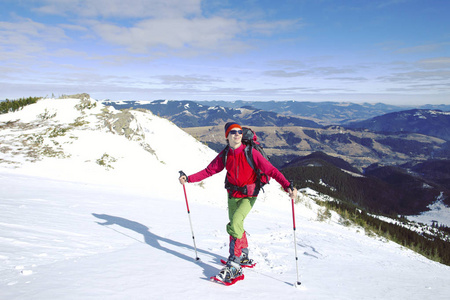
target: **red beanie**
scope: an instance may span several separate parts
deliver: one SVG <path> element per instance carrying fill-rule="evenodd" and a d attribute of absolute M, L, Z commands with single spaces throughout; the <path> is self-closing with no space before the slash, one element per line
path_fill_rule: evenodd
<path fill-rule="evenodd" d="M 229 133 L 232 129 L 239 128 L 237 129 L 242 130 L 242 127 L 237 123 L 233 122 L 230 122 L 226 123 L 224 128 L 225 130 L 225 137 L 227 138 Z"/>

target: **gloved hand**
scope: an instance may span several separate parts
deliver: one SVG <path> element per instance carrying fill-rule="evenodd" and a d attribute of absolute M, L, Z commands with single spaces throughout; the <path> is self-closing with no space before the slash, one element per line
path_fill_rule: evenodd
<path fill-rule="evenodd" d="M 182 185 L 184 185 L 187 181 L 188 183 L 188 177 L 183 171 L 179 171 L 180 175 L 179 180 Z"/>

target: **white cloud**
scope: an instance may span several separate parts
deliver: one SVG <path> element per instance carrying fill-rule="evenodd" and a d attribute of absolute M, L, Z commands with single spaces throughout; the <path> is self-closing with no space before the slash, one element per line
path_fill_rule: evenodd
<path fill-rule="evenodd" d="M 58 15 L 68 15 L 89 18 L 95 17 L 116 18 L 128 18 L 165 17 L 186 16 L 197 15 L 201 13 L 201 0 L 112 0 L 45 0 L 43 5 L 35 9 L 42 13 Z"/>
<path fill-rule="evenodd" d="M 423 45 L 417 45 L 417 46 L 401 48 L 396 50 L 395 52 L 399 54 L 403 54 L 420 53 L 426 53 L 433 52 L 440 49 L 443 45 L 439 44 L 427 44 Z"/>
<path fill-rule="evenodd" d="M 30 19 L 22 19 L 19 21 L 14 23 L 10 22 L 0 22 L 0 31 L 2 43 L 10 43 L 17 37 L 23 37 L 29 40 L 30 39 L 38 38 L 47 42 L 58 42 L 67 38 L 63 30 L 57 27 L 51 26 L 36 22 Z"/>
<path fill-rule="evenodd" d="M 73 31 L 84 32 L 88 31 L 88 27 L 87 29 L 85 26 L 73 24 L 61 24 L 58 26 L 64 29 Z"/>
<path fill-rule="evenodd" d="M 166 47 L 172 49 L 192 48 L 209 49 L 216 49 L 228 42 L 227 48 L 232 44 L 239 45 L 232 40 L 240 33 L 241 29 L 240 25 L 237 21 L 218 17 L 209 18 L 209 19 L 203 18 L 188 19 L 184 18 L 164 19 L 151 19 L 140 22 L 131 27 L 122 26 L 97 22 L 92 28 L 101 38 L 110 43 L 124 47 L 132 52 L 139 53 L 145 53 L 156 47 Z"/>
<path fill-rule="evenodd" d="M 21 19 L 12 23 L 0 22 L 0 37 L 3 43 L 0 47 L 0 53 L 9 45 L 18 46 L 19 54 L 22 50 L 27 53 L 38 52 L 49 52 L 50 46 L 45 42 L 74 42 L 71 46 L 82 47 L 81 42 L 86 40 L 104 42 L 102 53 L 106 55 L 117 54 L 117 50 L 123 49 L 122 53 L 128 52 L 132 54 L 144 54 L 154 58 L 172 55 L 188 57 L 203 55 L 218 55 L 242 52 L 251 48 L 255 39 L 244 41 L 250 36 L 273 35 L 299 26 L 299 20 L 280 20 L 265 22 L 259 20 L 251 21 L 231 15 L 224 16 L 223 11 L 207 12 L 202 11 L 201 0 L 75 0 L 43 0 L 34 2 L 27 8 L 45 14 L 62 16 L 66 19 L 59 24 L 55 23 L 41 23 L 28 19 Z M 54 47 L 69 48 L 64 43 Z M 12 53 L 7 56 L 11 57 Z"/>
<path fill-rule="evenodd" d="M 250 48 L 250 43 L 243 43 L 243 37 L 251 35 L 271 35 L 297 28 L 301 25 L 299 20 L 280 20 L 265 22 L 260 20 L 252 21 L 241 21 L 245 18 L 227 14 L 222 11 L 216 11 L 212 14 L 203 12 L 201 0 L 89 0 L 45 0 L 35 9 L 41 13 L 66 16 L 70 20 L 77 24 L 62 24 L 58 26 L 67 30 L 83 32 L 88 25 L 89 29 L 87 34 L 94 33 L 103 40 L 115 46 L 119 46 L 133 53 L 151 54 L 153 56 L 161 56 L 161 51 L 177 50 L 167 54 L 174 54 L 188 56 L 203 54 L 210 50 L 215 50 L 221 53 L 235 53 Z"/>
<path fill-rule="evenodd" d="M 429 80 L 432 81 L 438 81 L 449 82 L 450 78 L 450 71 L 438 70 L 434 71 L 415 71 L 399 73 L 393 73 L 385 77 L 388 81 L 397 82 L 419 82 L 423 81 L 424 82 Z"/>
<path fill-rule="evenodd" d="M 263 74 L 268 76 L 275 77 L 283 77 L 287 78 L 292 77 L 299 77 L 308 75 L 308 72 L 304 71 L 291 72 L 287 72 L 283 70 L 269 70 L 271 71 L 267 71 L 263 72 Z"/>
<path fill-rule="evenodd" d="M 303 26 L 300 20 L 279 20 L 277 21 L 267 22 L 263 22 L 259 21 L 254 23 L 248 24 L 249 28 L 248 27 L 249 31 L 259 34 L 267 35 L 271 35 L 278 32 L 293 31 L 298 29 Z"/>
<path fill-rule="evenodd" d="M 0 60 L 9 61 L 15 61 L 24 62 L 22 61 L 32 59 L 37 55 L 46 55 L 49 45 L 68 41 L 69 39 L 63 30 L 57 27 L 50 26 L 27 19 L 21 19 L 16 22 L 0 22 L 0 38 L 1 42 L 0 47 Z"/>
<path fill-rule="evenodd" d="M 420 67 L 426 69 L 445 69 L 450 68 L 450 57 L 434 57 L 436 58 L 425 59 L 418 61 L 417 64 Z"/>
<path fill-rule="evenodd" d="M 213 82 L 217 82 L 224 81 L 211 76 L 191 75 L 186 76 L 178 75 L 163 75 L 161 76 L 156 76 L 156 78 L 160 79 L 162 83 L 162 84 L 169 85 L 193 85 L 191 84 L 200 85 L 209 84 Z"/>

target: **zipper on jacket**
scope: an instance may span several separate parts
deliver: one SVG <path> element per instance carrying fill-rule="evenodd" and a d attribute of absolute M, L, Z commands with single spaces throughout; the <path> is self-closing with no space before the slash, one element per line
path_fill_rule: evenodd
<path fill-rule="evenodd" d="M 238 182 L 239 174 L 239 167 L 237 158 L 236 153 L 236 149 L 234 149 L 230 148 L 232 154 L 234 159 L 235 176 L 236 177 L 235 180 L 236 184 Z"/>

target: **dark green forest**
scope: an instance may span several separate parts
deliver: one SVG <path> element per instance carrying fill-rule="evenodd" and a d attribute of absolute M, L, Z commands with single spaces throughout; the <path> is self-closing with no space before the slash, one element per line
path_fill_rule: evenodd
<path fill-rule="evenodd" d="M 427 210 L 427 206 L 435 201 L 436 197 L 440 195 L 440 189 L 436 188 L 423 189 L 423 181 L 407 174 L 403 170 L 391 167 L 386 167 L 378 168 L 376 172 L 372 170 L 372 175 L 358 176 L 352 175 L 341 170 L 328 162 L 319 160 L 314 166 L 304 166 L 290 167 L 282 169 L 283 173 L 297 184 L 301 188 L 308 187 L 317 191 L 348 202 L 353 203 L 370 212 L 376 214 L 381 214 L 390 216 L 403 215 L 413 215 Z"/>
<path fill-rule="evenodd" d="M 40 99 L 42 98 L 38 97 L 29 97 L 27 98 L 20 98 L 15 100 L 11 100 L 7 99 L 4 101 L 0 102 L 0 114 L 4 114 L 10 112 L 14 112 L 23 108 L 24 106 L 35 103 Z"/>

